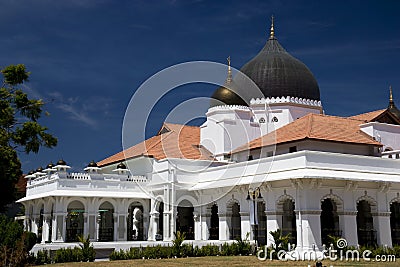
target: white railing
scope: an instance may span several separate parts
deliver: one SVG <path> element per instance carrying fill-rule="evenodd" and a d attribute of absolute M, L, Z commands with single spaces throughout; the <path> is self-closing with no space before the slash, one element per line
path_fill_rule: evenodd
<path fill-rule="evenodd" d="M 126 181 L 139 182 L 143 183 L 148 182 L 148 181 L 146 177 L 147 176 L 141 175 L 134 175 L 136 176 L 131 176 L 126 179 Z"/>
<path fill-rule="evenodd" d="M 67 179 L 82 180 L 90 180 L 90 175 L 87 173 L 70 173 L 68 174 L 67 175 Z"/>
<path fill-rule="evenodd" d="M 382 158 L 399 159 L 400 159 L 400 150 L 394 150 L 392 151 L 385 151 L 381 153 Z"/>

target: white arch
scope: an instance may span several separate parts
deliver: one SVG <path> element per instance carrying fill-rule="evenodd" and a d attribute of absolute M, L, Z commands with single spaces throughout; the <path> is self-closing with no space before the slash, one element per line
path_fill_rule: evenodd
<path fill-rule="evenodd" d="M 96 210 L 99 210 L 101 205 L 105 203 L 105 202 L 109 202 L 113 207 L 114 212 L 118 211 L 117 210 L 117 205 L 116 201 L 112 199 L 103 198 L 98 201 L 96 206 Z"/>
<path fill-rule="evenodd" d="M 85 212 L 87 212 L 87 201 L 84 200 L 86 199 L 79 197 L 70 197 L 72 198 L 68 198 L 65 203 L 64 210 L 66 213 L 68 208 L 68 207 L 70 203 L 76 200 L 77 201 L 81 202 L 83 204 Z"/>
<path fill-rule="evenodd" d="M 175 202 L 178 203 L 178 207 L 180 202 L 181 203 L 184 199 L 185 200 L 189 201 L 192 205 L 193 207 L 198 206 L 198 204 L 197 200 L 193 197 L 189 195 L 184 195 L 182 196 Z"/>
<path fill-rule="evenodd" d="M 320 201 L 322 203 L 325 199 L 329 199 L 333 200 L 336 205 L 337 211 L 343 211 L 343 202 L 342 197 L 341 199 L 338 195 L 331 193 L 330 193 L 323 196 Z"/>
<path fill-rule="evenodd" d="M 290 200 L 294 203 L 295 203 L 295 199 L 290 195 L 284 194 L 279 197 L 278 198 L 276 202 L 276 210 L 279 211 L 283 211 L 283 205 L 286 200 Z"/>
<path fill-rule="evenodd" d="M 374 198 L 370 197 L 372 196 L 365 195 L 360 197 L 359 197 L 356 202 L 358 204 L 359 202 L 364 200 L 368 202 L 371 208 L 371 212 L 377 212 L 377 203 Z"/>

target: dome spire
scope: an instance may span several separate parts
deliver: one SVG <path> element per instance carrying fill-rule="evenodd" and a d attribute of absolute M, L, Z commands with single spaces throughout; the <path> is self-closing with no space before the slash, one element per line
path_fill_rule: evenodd
<path fill-rule="evenodd" d="M 270 35 L 269 39 L 275 39 L 274 26 L 274 17 L 272 14 L 271 19 L 271 24 L 270 31 Z"/>
<path fill-rule="evenodd" d="M 228 71 L 227 76 L 226 83 L 230 83 L 232 81 L 232 77 L 231 64 L 231 59 L 229 55 L 227 59 L 228 65 Z"/>
<path fill-rule="evenodd" d="M 389 89 L 390 92 L 388 93 L 390 93 L 389 98 L 389 104 L 392 105 L 393 105 L 394 102 L 393 99 L 392 87 L 390 84 Z"/>

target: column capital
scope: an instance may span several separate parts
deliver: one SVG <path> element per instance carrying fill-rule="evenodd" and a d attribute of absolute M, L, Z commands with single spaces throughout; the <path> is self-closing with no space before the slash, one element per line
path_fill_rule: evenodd
<path fill-rule="evenodd" d="M 373 212 L 371 213 L 373 217 L 374 216 L 387 217 L 390 217 L 391 213 L 392 212 Z"/>
<path fill-rule="evenodd" d="M 242 217 L 250 216 L 250 212 L 239 212 L 239 213 L 241 217 L 244 216 Z"/>
<path fill-rule="evenodd" d="M 339 211 L 337 212 L 339 216 L 340 215 L 346 215 L 355 216 L 357 215 L 357 211 L 354 211 L 347 210 L 343 211 Z"/>

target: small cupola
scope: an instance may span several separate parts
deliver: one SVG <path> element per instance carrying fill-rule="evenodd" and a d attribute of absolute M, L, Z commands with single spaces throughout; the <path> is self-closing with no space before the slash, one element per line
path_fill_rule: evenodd
<path fill-rule="evenodd" d="M 45 173 L 50 174 L 51 172 L 55 172 L 56 171 L 55 166 L 51 161 L 46 167 L 44 170 L 44 172 L 47 172 Z"/>
<path fill-rule="evenodd" d="M 101 168 L 98 167 L 97 163 L 92 160 L 87 166 L 84 170 L 88 173 L 98 173 L 98 172 Z"/>
<path fill-rule="evenodd" d="M 53 167 L 58 171 L 56 172 L 66 172 L 68 168 L 69 170 L 71 167 L 67 165 L 67 163 L 62 159 L 61 159 L 57 161 L 56 166 Z"/>
<path fill-rule="evenodd" d="M 126 175 L 128 172 L 129 171 L 126 166 L 123 162 L 120 162 L 116 167 L 116 169 L 112 171 L 117 172 L 118 172 L 119 175 Z"/>

